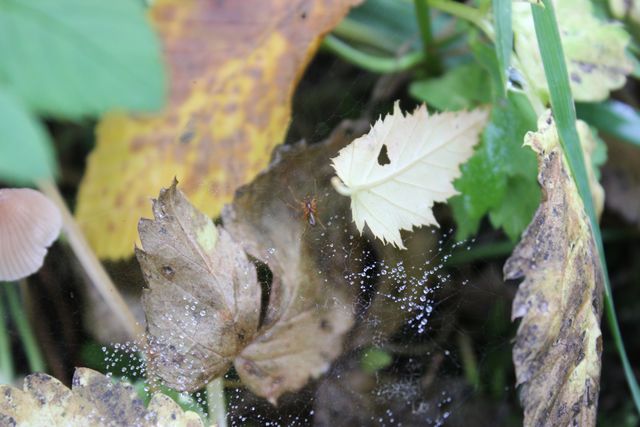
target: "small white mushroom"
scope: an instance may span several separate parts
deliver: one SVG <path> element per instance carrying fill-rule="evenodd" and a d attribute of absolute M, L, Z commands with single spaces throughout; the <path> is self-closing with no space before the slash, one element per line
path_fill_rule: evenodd
<path fill-rule="evenodd" d="M 0 281 L 12 281 L 28 276 L 41 268 L 48 248 L 60 233 L 62 222 L 61 214 L 56 205 L 40 192 L 30 189 L 0 189 Z"/>

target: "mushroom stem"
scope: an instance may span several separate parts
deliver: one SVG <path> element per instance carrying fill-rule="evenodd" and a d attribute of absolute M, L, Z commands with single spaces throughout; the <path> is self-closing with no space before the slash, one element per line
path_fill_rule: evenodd
<path fill-rule="evenodd" d="M 37 184 L 40 190 L 50 198 L 58 207 L 62 213 L 63 229 L 68 238 L 69 244 L 96 289 L 120 321 L 132 339 L 138 338 L 143 332 L 141 325 L 139 324 L 118 290 L 93 252 L 61 196 L 56 185 L 49 181 L 39 181 Z"/>

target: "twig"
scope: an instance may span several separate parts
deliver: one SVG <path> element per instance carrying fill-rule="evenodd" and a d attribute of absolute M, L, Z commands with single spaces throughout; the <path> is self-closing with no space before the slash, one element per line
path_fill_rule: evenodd
<path fill-rule="evenodd" d="M 67 236 L 69 244 L 94 286 L 121 323 L 132 339 L 139 337 L 143 332 L 141 325 L 137 322 L 133 314 L 119 292 L 90 247 L 61 196 L 56 185 L 49 181 L 39 181 L 38 186 L 58 207 L 62 214 L 64 230 Z"/>
<path fill-rule="evenodd" d="M 215 422 L 217 427 L 227 427 L 227 420 L 226 407 L 224 393 L 224 381 L 222 377 L 210 381 L 206 388 L 209 417 L 209 420 Z"/>

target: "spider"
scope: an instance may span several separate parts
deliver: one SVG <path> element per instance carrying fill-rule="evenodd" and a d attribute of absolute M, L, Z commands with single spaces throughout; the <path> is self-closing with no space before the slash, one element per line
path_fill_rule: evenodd
<path fill-rule="evenodd" d="M 306 196 L 300 203 L 304 219 L 308 221 L 309 225 L 314 226 L 318 223 L 316 219 L 317 213 L 317 201 L 315 197 L 311 198 L 310 196 Z"/>
<path fill-rule="evenodd" d="M 301 211 L 304 219 L 310 226 L 315 227 L 318 223 L 324 228 L 324 226 L 321 222 L 318 217 L 318 206 L 316 197 L 313 197 L 309 195 L 306 196 L 301 200 L 298 199 L 293 192 L 290 186 L 289 189 L 295 202 L 296 202 L 297 206 L 288 205 L 294 209 Z"/>

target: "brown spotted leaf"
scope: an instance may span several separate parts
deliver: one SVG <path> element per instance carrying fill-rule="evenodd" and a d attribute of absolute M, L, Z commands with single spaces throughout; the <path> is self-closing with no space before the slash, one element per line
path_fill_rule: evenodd
<path fill-rule="evenodd" d="M 95 371 L 85 368 L 78 368 L 75 373 L 71 390 L 56 379 L 46 374 L 36 373 L 25 378 L 23 390 L 7 385 L 0 385 L 0 425 L 63 426 L 161 426 L 189 427 L 204 426 L 201 419 L 195 412 L 185 412 L 171 399 L 165 395 L 155 394 L 147 409 L 131 385 L 124 383 L 115 383 L 109 378 Z"/>
<path fill-rule="evenodd" d="M 194 208 L 177 188 L 175 182 L 170 188 L 161 190 L 159 198 L 153 204 L 154 220 L 142 219 L 139 224 L 142 247 L 136 253 L 148 286 L 143 296 L 143 306 L 146 314 L 149 345 L 149 369 L 169 386 L 182 391 L 198 389 L 211 379 L 225 373 L 236 355 L 255 335 L 258 327 L 261 293 L 254 266 L 248 259 L 241 246 L 234 242 L 225 230 L 216 228 L 211 219 Z"/>
<path fill-rule="evenodd" d="M 223 224 L 245 247 L 250 254 L 267 264 L 273 273 L 273 280 L 265 322 L 258 337 L 243 350 L 235 362 L 236 370 L 245 384 L 255 393 L 268 399 L 274 403 L 282 393 L 298 389 L 310 379 L 317 377 L 326 371 L 332 362 L 343 350 L 345 334 L 355 322 L 352 308 L 354 293 L 360 289 L 348 286 L 344 272 L 361 270 L 351 266 L 352 259 L 346 256 L 360 241 L 357 232 L 350 223 L 348 199 L 335 194 L 330 187 L 331 169 L 329 159 L 354 138 L 366 131 L 366 123 L 355 123 L 345 123 L 337 128 L 327 141 L 312 145 L 283 146 L 276 150 L 272 166 L 249 185 L 239 190 L 232 205 L 223 210 Z M 305 205 L 314 201 L 317 208 L 311 217 Z"/>
<path fill-rule="evenodd" d="M 512 318 L 522 318 L 513 350 L 517 381 L 525 414 L 524 426 L 595 426 L 601 362 L 601 333 L 599 325 L 602 311 L 603 277 L 589 221 L 560 146 L 555 124 L 548 111 L 538 121 L 538 132 L 529 132 L 524 142 L 538 154 L 539 170 L 538 179 L 542 187 L 543 201 L 517 247 L 504 266 L 505 279 L 523 279 L 513 303 Z"/>
<path fill-rule="evenodd" d="M 150 17 L 163 42 L 165 59 L 170 75 L 169 104 L 159 115 L 127 115 L 115 112 L 103 117 L 97 128 L 97 144 L 88 161 L 88 167 L 79 190 L 76 218 L 99 257 L 115 259 L 130 256 L 136 239 L 136 225 L 139 218 L 149 216 L 148 199 L 175 176 L 182 182 L 182 188 L 196 206 L 210 216 L 217 216 L 222 206 L 231 200 L 236 188 L 251 181 L 260 170 L 267 166 L 272 149 L 284 140 L 291 114 L 291 98 L 297 82 L 318 46 L 322 35 L 334 27 L 358 0 L 276 0 L 242 1 L 156 0 L 150 10 Z"/>

